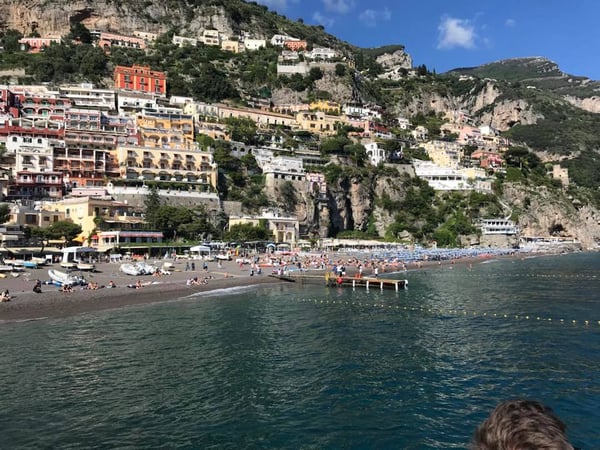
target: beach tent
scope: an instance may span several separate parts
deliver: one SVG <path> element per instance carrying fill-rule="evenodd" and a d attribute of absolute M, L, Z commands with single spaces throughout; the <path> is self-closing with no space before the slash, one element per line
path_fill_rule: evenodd
<path fill-rule="evenodd" d="M 62 262 L 68 262 L 81 261 L 90 257 L 94 257 L 97 252 L 96 248 L 77 246 L 62 248 L 63 257 L 62 255 Z"/>
<path fill-rule="evenodd" d="M 196 245 L 198 246 L 191 247 L 190 250 L 189 250 L 191 254 L 197 254 L 199 258 L 203 255 L 207 255 L 210 256 L 211 254 L 211 247 L 206 245 Z"/>

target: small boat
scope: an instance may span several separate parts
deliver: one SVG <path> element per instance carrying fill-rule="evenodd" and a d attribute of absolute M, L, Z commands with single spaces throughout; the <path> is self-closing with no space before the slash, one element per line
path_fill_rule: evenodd
<path fill-rule="evenodd" d="M 12 265 L 4 264 L 2 265 L 0 265 L 0 273 L 7 272 L 11 272 L 13 271 L 13 267 Z"/>
<path fill-rule="evenodd" d="M 62 285 L 68 284 L 71 285 L 76 285 L 81 284 L 82 279 L 79 277 L 67 274 L 68 273 L 63 272 L 53 269 L 48 269 L 48 273 L 53 282 Z"/>
<path fill-rule="evenodd" d="M 76 268 L 76 264 L 72 262 L 60 262 L 60 266 L 63 268 L 67 269 L 71 269 Z"/>
<path fill-rule="evenodd" d="M 120 265 L 120 271 L 128 275 L 134 276 L 138 276 L 141 275 L 141 272 L 137 265 L 128 263 L 124 263 Z"/>
<path fill-rule="evenodd" d="M 32 256 L 31 261 L 37 263 L 38 266 L 45 265 L 48 263 L 47 259 L 42 257 L 33 257 Z"/>
<path fill-rule="evenodd" d="M 30 261 L 24 261 L 23 263 L 23 267 L 25 268 L 32 269 L 36 269 L 38 268 L 38 264 L 36 262 Z"/>
<path fill-rule="evenodd" d="M 137 262 L 136 265 L 140 275 L 151 275 L 155 273 L 158 270 L 156 266 L 143 262 Z"/>
<path fill-rule="evenodd" d="M 94 264 L 84 263 L 77 263 L 77 269 L 81 271 L 93 271 L 95 270 L 95 266 Z"/>

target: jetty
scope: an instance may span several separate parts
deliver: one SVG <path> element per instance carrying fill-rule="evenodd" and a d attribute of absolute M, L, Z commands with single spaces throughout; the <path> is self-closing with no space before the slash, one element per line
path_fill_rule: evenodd
<path fill-rule="evenodd" d="M 368 277 L 361 277 L 337 276 L 329 271 L 323 275 L 293 274 L 279 275 L 273 274 L 269 276 L 285 281 L 289 282 L 308 283 L 315 284 L 324 282 L 327 287 L 346 287 L 372 289 L 392 289 L 396 291 L 407 288 L 408 280 L 404 279 L 392 279 Z"/>

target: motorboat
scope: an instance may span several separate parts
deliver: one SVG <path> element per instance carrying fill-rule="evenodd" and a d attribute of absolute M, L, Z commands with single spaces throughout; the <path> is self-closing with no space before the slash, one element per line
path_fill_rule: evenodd
<path fill-rule="evenodd" d="M 32 257 L 31 260 L 31 262 L 33 262 L 37 264 L 38 266 L 45 265 L 49 262 L 48 261 L 46 258 L 42 257 Z"/>
<path fill-rule="evenodd" d="M 82 280 L 80 277 L 76 276 L 54 269 L 49 269 L 48 274 L 53 282 L 60 285 L 64 285 L 67 284 L 72 285 L 76 285 L 81 284 Z"/>
<path fill-rule="evenodd" d="M 128 275 L 135 276 L 143 275 L 139 267 L 135 264 L 128 263 L 124 263 L 120 265 L 120 271 Z"/>
<path fill-rule="evenodd" d="M 23 267 L 25 268 L 32 269 L 36 269 L 38 268 L 38 264 L 36 262 L 32 261 L 24 261 L 23 263 Z"/>
<path fill-rule="evenodd" d="M 77 263 L 76 268 L 81 271 L 93 271 L 95 270 L 95 266 L 94 264 L 86 263 Z"/>
<path fill-rule="evenodd" d="M 156 266 L 143 262 L 139 262 L 135 264 L 137 265 L 136 266 L 140 272 L 141 275 L 151 275 L 155 273 L 158 270 Z"/>
<path fill-rule="evenodd" d="M 60 266 L 63 268 L 68 269 L 72 269 L 76 268 L 76 263 L 72 262 L 60 262 Z"/>

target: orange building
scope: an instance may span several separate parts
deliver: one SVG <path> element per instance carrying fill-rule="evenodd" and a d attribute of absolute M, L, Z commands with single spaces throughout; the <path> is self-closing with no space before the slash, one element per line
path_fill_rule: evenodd
<path fill-rule="evenodd" d="M 303 40 L 286 40 L 283 45 L 288 49 L 292 51 L 305 51 L 307 48 L 307 41 Z"/>
<path fill-rule="evenodd" d="M 117 66 L 114 71 L 114 78 L 115 88 L 147 93 L 151 93 L 157 95 L 166 96 L 166 75 L 164 72 L 152 71 L 149 66 L 142 66 L 134 65 L 131 67 L 121 66 Z"/>

